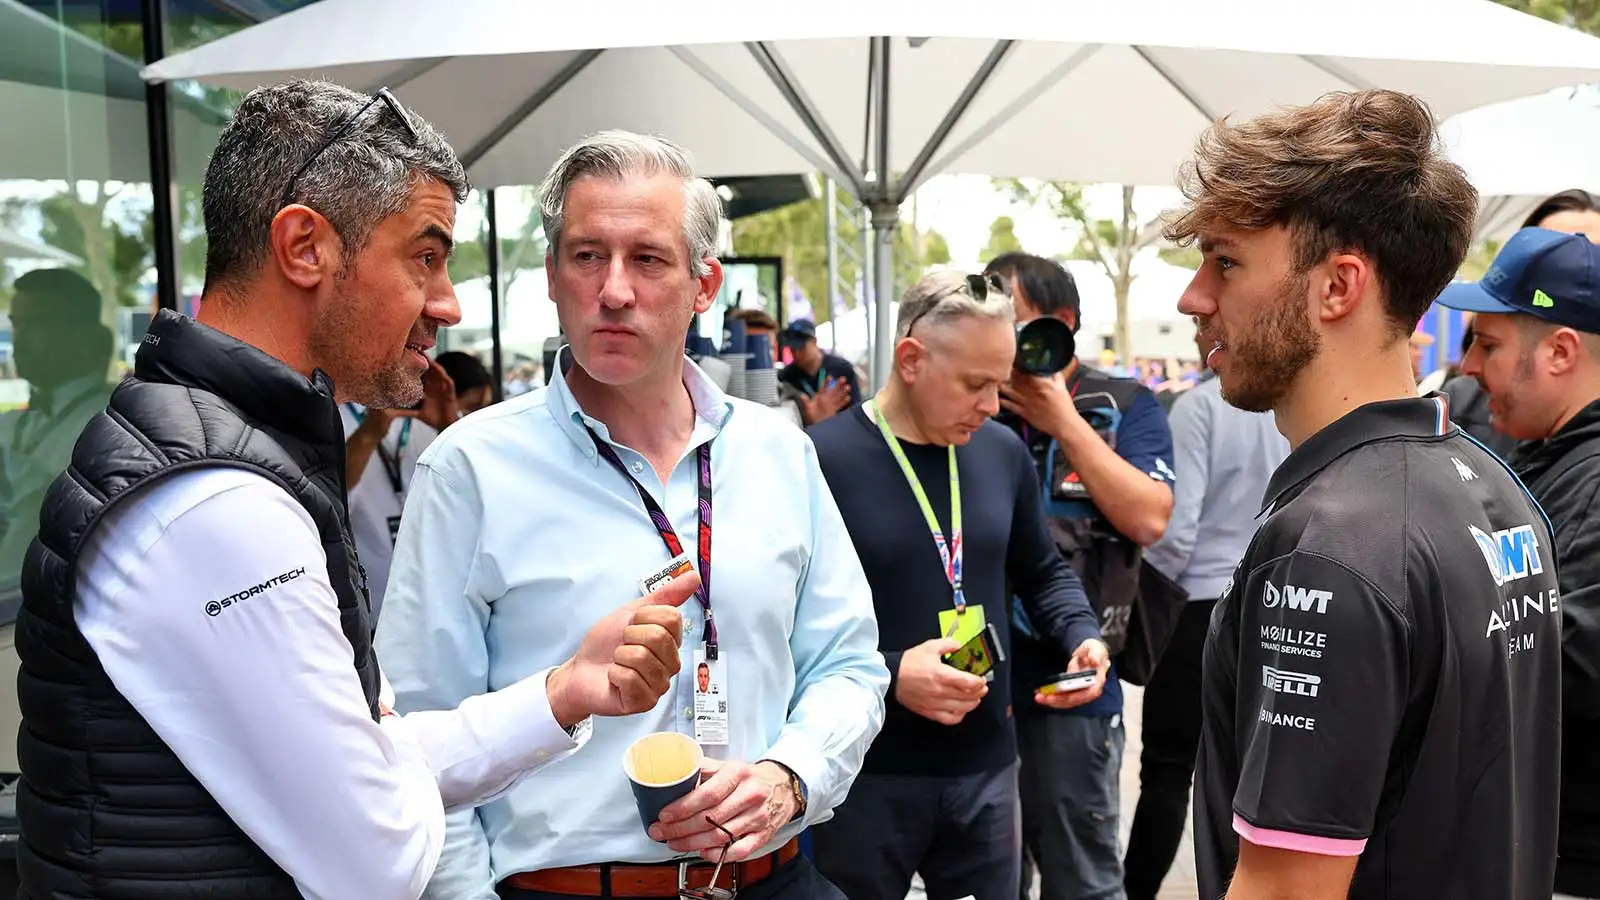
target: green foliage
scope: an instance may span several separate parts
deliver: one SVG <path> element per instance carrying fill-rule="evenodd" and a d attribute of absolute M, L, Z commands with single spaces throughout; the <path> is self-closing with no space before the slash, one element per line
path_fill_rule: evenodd
<path fill-rule="evenodd" d="M 548 244 L 544 236 L 541 216 L 533 197 L 535 187 L 501 188 L 497 196 L 500 210 L 512 205 L 528 210 L 526 218 L 513 229 L 507 230 L 505 217 L 500 215 L 500 269 L 502 281 L 502 297 L 507 295 L 512 285 L 525 270 L 542 267 Z M 480 226 L 476 239 L 459 241 L 448 265 L 452 282 L 457 284 L 474 278 L 485 277 L 488 273 L 487 251 L 488 247 L 487 221 Z M 513 190 L 521 191 L 516 204 L 507 203 Z"/>
<path fill-rule="evenodd" d="M 939 232 L 930 230 L 926 235 L 926 249 L 924 255 L 924 261 L 927 266 L 948 265 L 952 259 L 947 240 Z"/>
<path fill-rule="evenodd" d="M 1592 34 L 1600 35 L 1600 0 L 1496 0 L 1503 5 Z"/>
<path fill-rule="evenodd" d="M 986 264 L 996 258 L 1007 253 L 1023 252 L 1022 244 L 1015 234 L 1015 222 L 1010 216 L 1000 216 L 991 223 L 989 241 L 979 254 L 979 261 Z"/>
<path fill-rule="evenodd" d="M 784 275 L 794 277 L 810 302 L 818 323 L 830 320 L 832 314 L 827 269 L 827 201 L 825 196 L 804 200 L 733 221 L 732 227 L 735 256 L 771 256 L 783 258 Z M 921 277 L 927 266 L 948 264 L 951 258 L 947 240 L 935 231 L 918 231 L 911 222 L 901 220 L 895 236 L 896 296 Z M 859 272 L 856 261 L 869 246 L 857 222 L 842 214 L 838 221 L 839 241 L 853 252 L 839 254 L 840 284 L 855 285 Z M 854 307 L 854 295 L 847 293 L 843 299 L 847 307 Z"/>

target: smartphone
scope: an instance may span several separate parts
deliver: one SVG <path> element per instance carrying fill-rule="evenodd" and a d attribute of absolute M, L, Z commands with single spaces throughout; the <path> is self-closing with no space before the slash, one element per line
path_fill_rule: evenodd
<path fill-rule="evenodd" d="M 1078 672 L 1060 673 L 1050 678 L 1049 682 L 1039 688 L 1039 693 L 1047 695 L 1072 692 L 1089 688 L 1095 683 L 1098 674 L 1093 670 L 1083 670 Z"/>
<path fill-rule="evenodd" d="M 961 670 L 992 681 L 995 675 L 994 668 L 995 662 L 1004 662 L 1004 656 L 997 651 L 999 643 L 992 624 L 985 629 L 974 635 L 967 643 L 957 650 L 942 657 L 945 663 Z"/>

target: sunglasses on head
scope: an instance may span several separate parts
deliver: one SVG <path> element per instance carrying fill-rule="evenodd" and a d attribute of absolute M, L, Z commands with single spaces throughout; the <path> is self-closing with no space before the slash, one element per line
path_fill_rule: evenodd
<path fill-rule="evenodd" d="M 414 143 L 420 138 L 418 129 L 410 116 L 388 88 L 379 89 L 358 111 L 341 125 L 311 154 L 301 164 L 289 180 L 283 193 L 280 208 L 292 204 L 298 181 L 317 158 L 346 135 L 361 118 L 375 105 L 381 102 L 391 110 L 406 130 Z"/>
<path fill-rule="evenodd" d="M 991 293 L 1002 296 L 1007 294 L 1004 283 L 997 274 L 968 274 L 961 285 L 937 296 L 916 313 L 907 325 L 905 335 L 909 336 L 915 324 L 948 297 L 964 292 L 980 303 L 986 301 Z"/>

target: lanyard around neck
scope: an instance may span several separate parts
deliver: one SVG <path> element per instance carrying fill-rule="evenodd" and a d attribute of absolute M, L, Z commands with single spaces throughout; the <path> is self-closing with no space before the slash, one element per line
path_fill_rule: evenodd
<path fill-rule="evenodd" d="M 387 435 L 381 437 L 376 448 L 381 462 L 392 488 L 397 496 L 403 496 L 404 490 L 402 475 L 402 460 L 408 442 L 413 420 L 409 417 L 404 419 L 397 439 L 395 451 L 391 454 L 386 445 Z M 353 404 L 347 404 L 347 408 L 360 426 L 364 421 L 367 412 Z"/>
<path fill-rule="evenodd" d="M 705 632 L 706 655 L 709 660 L 718 659 L 718 638 L 710 602 L 712 514 L 711 440 L 698 446 L 698 558 L 701 583 L 696 592 L 696 597 L 706 617 Z M 683 546 L 667 514 L 643 486 L 629 471 L 614 449 L 586 426 L 598 453 L 635 488 L 648 516 L 657 530 L 669 553 L 675 558 L 683 553 Z"/>
<path fill-rule="evenodd" d="M 958 613 L 965 613 L 966 603 L 963 589 L 962 570 L 963 545 L 962 534 L 961 498 L 955 446 L 948 446 L 951 510 L 951 537 L 947 541 L 924 489 L 898 439 L 894 434 L 876 401 L 868 401 L 869 411 L 901 469 L 916 499 L 934 540 L 946 577 L 952 588 L 955 607 Z"/>

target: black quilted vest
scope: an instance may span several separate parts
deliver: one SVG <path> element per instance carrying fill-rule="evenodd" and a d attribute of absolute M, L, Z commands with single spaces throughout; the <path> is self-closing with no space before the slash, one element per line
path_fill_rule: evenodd
<path fill-rule="evenodd" d="M 349 530 L 344 487 L 344 437 L 330 382 L 319 370 L 310 381 L 259 350 L 166 310 L 153 322 L 138 354 L 134 374 L 115 389 L 107 410 L 90 421 L 75 446 L 70 467 L 50 488 L 42 508 L 40 533 L 28 551 L 22 576 L 23 606 L 16 627 L 22 721 L 18 748 L 22 777 L 17 801 L 22 836 L 17 856 L 23 899 L 141 900 L 299 898 L 292 879 L 238 827 L 113 685 L 73 621 L 74 571 L 81 547 L 104 515 L 123 501 L 138 502 L 139 490 L 175 473 L 225 465 L 259 473 L 291 493 L 317 524 L 356 668 L 374 719 L 378 714 L 379 671 L 372 649 L 372 624 L 365 582 Z M 142 602 L 160 605 L 166 598 L 149 595 Z M 227 748 L 229 735 L 218 733 L 218 748 Z"/>

